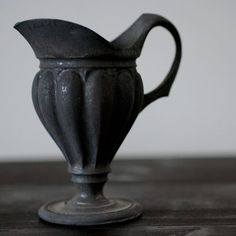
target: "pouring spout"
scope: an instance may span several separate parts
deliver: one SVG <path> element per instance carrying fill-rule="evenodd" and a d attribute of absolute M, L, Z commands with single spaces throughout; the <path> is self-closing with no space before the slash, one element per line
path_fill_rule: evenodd
<path fill-rule="evenodd" d="M 171 32 L 174 37 L 177 47 L 181 46 L 179 35 L 174 25 L 161 16 L 152 14 L 142 14 L 127 30 L 114 40 L 110 42 L 105 39 L 101 36 L 93 31 L 81 25 L 66 21 L 55 19 L 37 19 L 29 20 L 18 23 L 14 26 L 30 44 L 37 58 L 42 59 L 66 59 L 87 58 L 118 59 L 135 59 L 140 56 L 144 42 L 150 30 L 156 26 L 162 26 Z M 180 49 L 178 52 L 180 57 Z"/>
<path fill-rule="evenodd" d="M 54 19 L 34 19 L 17 23 L 14 28 L 21 33 L 24 38 L 28 41 L 35 53 L 37 58 L 80 58 L 93 57 L 103 55 L 108 55 L 112 53 L 112 45 L 105 39 L 93 31 L 83 26 L 66 21 Z"/>

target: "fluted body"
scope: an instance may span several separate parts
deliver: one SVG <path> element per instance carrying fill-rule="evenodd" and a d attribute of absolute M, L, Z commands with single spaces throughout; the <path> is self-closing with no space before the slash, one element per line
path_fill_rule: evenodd
<path fill-rule="evenodd" d="M 38 115 L 47 130 L 60 148 L 67 160 L 71 168 L 71 172 L 75 174 L 109 172 L 109 165 L 118 149 L 131 127 L 141 109 L 143 100 L 143 87 L 141 79 L 135 68 L 124 68 L 120 69 L 114 68 L 102 68 L 96 69 L 76 68 L 48 69 L 44 68 L 39 71 L 34 80 L 32 91 L 33 102 Z"/>

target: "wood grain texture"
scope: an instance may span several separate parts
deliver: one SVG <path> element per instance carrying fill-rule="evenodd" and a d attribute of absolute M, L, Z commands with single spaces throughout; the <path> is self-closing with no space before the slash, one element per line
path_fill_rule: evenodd
<path fill-rule="evenodd" d="M 161 235 L 202 236 L 206 235 L 219 236 L 223 235 L 232 236 L 236 234 L 236 158 L 222 158 L 213 159 L 166 159 L 150 160 L 152 159 L 114 161 L 109 181 L 105 189 L 106 194 L 111 197 L 131 198 L 143 204 L 144 210 L 143 216 L 138 220 L 125 224 L 94 227 L 68 227 L 49 224 L 42 221 L 38 218 L 37 211 L 42 204 L 53 199 L 61 199 L 73 196 L 76 191 L 70 182 L 65 162 L 11 163 L 0 163 L 0 236 L 17 235 L 21 236 L 36 235 L 68 235 L 94 235 L 98 236 L 113 235 Z"/>

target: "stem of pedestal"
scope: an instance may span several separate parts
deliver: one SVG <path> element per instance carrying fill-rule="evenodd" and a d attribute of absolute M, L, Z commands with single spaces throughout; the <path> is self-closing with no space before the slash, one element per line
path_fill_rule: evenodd
<path fill-rule="evenodd" d="M 108 202 L 108 199 L 104 197 L 103 192 L 103 187 L 107 180 L 107 173 L 103 174 L 95 175 L 72 175 L 72 180 L 76 185 L 78 190 L 78 194 L 73 197 L 70 202 L 73 204 L 80 205 L 98 205 L 96 206 L 102 205 L 107 202 Z"/>

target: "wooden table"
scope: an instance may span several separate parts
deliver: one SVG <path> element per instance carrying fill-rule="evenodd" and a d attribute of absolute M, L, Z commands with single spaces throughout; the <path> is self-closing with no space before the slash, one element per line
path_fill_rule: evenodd
<path fill-rule="evenodd" d="M 138 220 L 125 224 L 94 227 L 73 227 L 53 225 L 40 220 L 37 215 L 38 208 L 45 202 L 59 198 L 66 198 L 74 195 L 75 190 L 69 179 L 64 162 L 0 163 L 0 236 L 31 236 L 35 235 L 50 236 L 75 236 L 106 236 L 110 235 L 115 236 L 140 236 L 150 235 L 171 236 L 203 236 L 208 235 L 221 236 L 236 236 L 236 158 L 176 159 L 160 159 L 126 160 L 114 161 L 112 168 L 113 172 L 110 176 L 110 180 L 105 189 L 106 195 L 111 196 L 132 198 L 142 203 L 144 210 L 143 216 Z"/>

